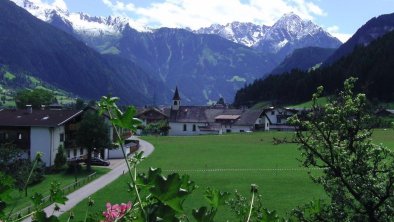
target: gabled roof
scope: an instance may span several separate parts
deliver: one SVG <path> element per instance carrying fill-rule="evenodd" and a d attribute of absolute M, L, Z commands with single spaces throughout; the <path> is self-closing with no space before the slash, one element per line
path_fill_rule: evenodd
<path fill-rule="evenodd" d="M 263 110 L 259 109 L 259 110 L 232 109 L 224 108 L 218 108 L 203 106 L 181 106 L 178 111 L 172 110 L 169 114 L 170 118 L 169 119 L 170 122 L 189 123 L 209 123 L 210 125 L 215 124 L 216 120 L 235 120 L 234 125 L 238 125 L 242 126 L 247 125 L 253 125 L 256 121 L 262 114 Z"/>
<path fill-rule="evenodd" d="M 247 109 L 235 123 L 235 125 L 242 126 L 254 125 L 259 117 L 260 118 L 261 114 L 262 116 L 263 110 L 259 109 L 249 109 L 248 111 Z"/>
<path fill-rule="evenodd" d="M 6 110 L 0 110 L 0 126 L 34 126 L 51 127 L 55 127 L 60 126 L 64 124 L 83 113 L 83 110 L 34 110 L 30 113 L 26 110 L 4 109 Z"/>
<path fill-rule="evenodd" d="M 140 110 L 138 112 L 135 117 L 138 118 L 140 118 L 145 115 L 151 112 L 156 113 L 166 118 L 170 117 L 164 113 L 165 112 L 157 108 L 151 107 L 153 108 L 148 108 Z"/>
<path fill-rule="evenodd" d="M 186 122 L 203 123 L 208 122 L 206 117 L 205 112 L 208 108 L 203 106 L 182 106 L 177 110 L 171 110 L 170 113 L 169 117 L 170 115 L 169 121 L 172 122 Z"/>

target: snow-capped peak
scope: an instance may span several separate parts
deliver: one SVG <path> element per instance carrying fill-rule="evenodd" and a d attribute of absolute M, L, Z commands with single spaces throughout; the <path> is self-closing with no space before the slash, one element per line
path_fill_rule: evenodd
<path fill-rule="evenodd" d="M 315 24 L 309 20 L 304 20 L 297 15 L 293 13 L 286 13 L 288 14 L 284 14 L 272 27 L 272 30 L 285 30 L 292 37 L 297 38 L 295 39 L 300 39 L 308 35 L 315 35 L 316 33 L 324 31 L 323 29 Z"/>
<path fill-rule="evenodd" d="M 251 23 L 232 22 L 225 25 L 216 24 L 206 28 L 202 28 L 194 31 L 195 33 L 210 34 L 217 34 L 231 41 L 259 49 L 265 52 L 287 54 L 296 48 L 312 46 L 327 47 L 331 48 L 338 47 L 341 43 L 339 40 L 333 37 L 327 32 L 309 20 L 304 20 L 294 13 L 289 13 L 284 15 L 272 26 L 258 25 Z"/>
<path fill-rule="evenodd" d="M 108 16 L 109 17 L 101 17 L 91 16 L 85 13 L 70 13 L 62 0 L 56 1 L 52 4 L 43 3 L 41 0 L 11 0 L 19 6 L 23 8 L 36 17 L 42 20 L 50 23 L 56 15 L 66 24 L 71 26 L 74 32 L 79 33 L 84 35 L 93 36 L 105 35 L 114 36 L 120 35 L 124 28 L 128 26 L 139 31 L 144 32 L 150 31 L 147 27 L 138 24 L 134 21 L 129 18 Z"/>
<path fill-rule="evenodd" d="M 234 42 L 242 44 L 251 47 L 255 45 L 265 34 L 267 30 L 268 26 L 262 26 L 251 23 L 234 22 L 230 23 L 225 24 L 227 25 L 214 24 L 209 27 L 203 28 L 198 29 L 193 31 L 196 33 L 203 34 L 216 34 L 221 36 Z"/>

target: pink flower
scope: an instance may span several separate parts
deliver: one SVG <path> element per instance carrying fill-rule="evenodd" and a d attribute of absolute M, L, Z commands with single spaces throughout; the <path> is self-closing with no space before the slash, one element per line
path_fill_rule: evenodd
<path fill-rule="evenodd" d="M 106 217 L 105 222 L 113 222 L 117 219 L 119 219 L 123 217 L 126 213 L 132 207 L 131 202 L 126 203 L 128 204 L 123 203 L 119 205 L 120 204 L 117 204 L 111 205 L 111 203 L 107 203 L 106 206 L 107 210 L 103 212 L 103 215 Z"/>

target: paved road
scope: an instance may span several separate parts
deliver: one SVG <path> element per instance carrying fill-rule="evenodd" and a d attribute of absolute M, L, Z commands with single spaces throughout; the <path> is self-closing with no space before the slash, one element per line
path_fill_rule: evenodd
<path fill-rule="evenodd" d="M 67 195 L 68 200 L 65 205 L 59 205 L 61 210 L 54 212 L 54 208 L 55 204 L 50 205 L 44 209 L 47 215 L 54 215 L 59 216 L 65 212 L 71 209 L 80 202 L 93 194 L 122 175 L 123 173 L 127 171 L 127 166 L 123 158 L 118 160 L 111 160 L 111 164 L 113 168 L 110 172 L 106 174 L 86 185 L 82 187 L 74 192 Z M 145 141 L 140 139 L 140 147 L 139 151 L 144 151 L 144 156 L 148 156 L 152 153 L 154 149 L 153 145 Z M 29 222 L 31 221 L 31 216 L 22 221 Z"/>

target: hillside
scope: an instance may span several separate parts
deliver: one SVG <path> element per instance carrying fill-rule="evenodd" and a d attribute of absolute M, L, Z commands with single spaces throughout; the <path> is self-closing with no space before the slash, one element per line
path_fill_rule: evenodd
<path fill-rule="evenodd" d="M 279 74 L 291 71 L 293 69 L 297 69 L 305 71 L 312 68 L 318 67 L 337 49 L 331 48 L 309 47 L 304 48 L 293 50 L 293 53 L 286 57 L 275 69 L 271 71 L 271 74 Z"/>
<path fill-rule="evenodd" d="M 174 89 L 176 85 L 179 87 L 183 103 L 196 104 L 205 104 L 210 101 L 217 101 L 218 98 L 223 97 L 227 101 L 231 101 L 236 90 L 240 88 L 247 82 L 251 82 L 255 79 L 263 77 L 265 73 L 269 72 L 278 62 L 273 60 L 268 56 L 248 47 L 238 44 L 232 42 L 215 35 L 196 34 L 182 29 L 175 29 L 163 28 L 150 32 L 139 32 L 130 28 L 126 28 L 116 47 L 119 51 L 118 55 L 126 59 L 133 61 L 149 72 L 154 74 L 170 88 Z"/>
<path fill-rule="evenodd" d="M 75 102 L 75 96 L 69 93 L 55 87 L 37 78 L 27 74 L 23 72 L 14 72 L 9 69 L 6 65 L 0 64 L 0 107 L 15 107 L 15 103 L 14 96 L 18 90 L 27 89 L 34 89 L 38 88 L 45 89 L 52 92 L 55 96 L 59 104 L 64 105 L 68 105 Z"/>
<path fill-rule="evenodd" d="M 73 93 L 84 98 L 93 99 L 97 99 L 101 96 L 110 94 L 122 97 L 122 101 L 139 105 L 150 103 L 153 97 L 152 93 L 157 86 L 160 85 L 160 81 L 156 80 L 147 73 L 129 61 L 126 62 L 121 58 L 114 56 L 110 58 L 104 57 L 94 50 L 88 47 L 82 42 L 68 34 L 38 19 L 8 0 L 0 1 L 0 33 L 2 33 L 0 40 L 0 63 L 9 65 L 13 70 L 20 71 L 27 71 L 42 80 L 62 89 Z M 128 72 L 120 72 L 125 69 Z M 161 90 L 165 86 L 160 86 Z"/>
<path fill-rule="evenodd" d="M 394 13 L 390 14 L 383 15 L 373 18 L 357 30 L 357 32 L 345 43 L 339 47 L 337 51 L 330 56 L 324 63 L 328 65 L 333 63 L 343 57 L 350 54 L 357 46 L 366 46 L 372 41 L 393 30 L 394 30 Z"/>
<path fill-rule="evenodd" d="M 235 97 L 235 105 L 249 105 L 254 104 L 260 101 L 273 101 L 277 103 L 296 103 L 310 100 L 312 94 L 318 85 L 324 85 L 326 94 L 334 94 L 342 84 L 345 79 L 351 76 L 358 77 L 357 86 L 358 91 L 365 92 L 370 99 L 385 102 L 394 101 L 394 87 L 391 86 L 394 81 L 394 76 L 392 70 L 394 70 L 394 32 L 390 32 L 374 41 L 365 47 L 361 46 L 357 47 L 350 55 L 339 60 L 330 66 L 322 68 L 309 72 L 305 72 L 294 70 L 289 73 L 274 76 L 272 75 L 264 79 L 257 80 L 252 84 L 238 91 Z"/>

